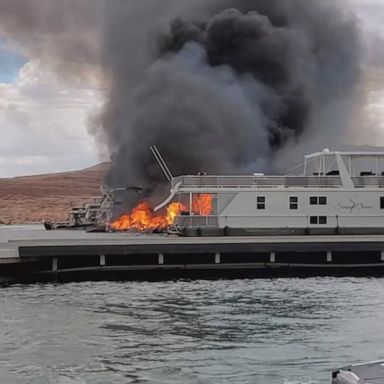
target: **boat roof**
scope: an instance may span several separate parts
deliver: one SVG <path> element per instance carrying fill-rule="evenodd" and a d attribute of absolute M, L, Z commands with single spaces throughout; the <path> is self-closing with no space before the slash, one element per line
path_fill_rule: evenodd
<path fill-rule="evenodd" d="M 305 156 L 306 159 L 315 158 L 315 157 L 324 156 L 333 156 L 337 155 L 351 157 L 384 157 L 384 151 L 330 151 L 329 149 L 325 149 L 321 152 L 316 152 L 306 155 Z"/>
<path fill-rule="evenodd" d="M 384 160 L 384 151 L 331 151 L 326 148 L 321 152 L 316 152 L 306 155 L 303 167 L 303 173 L 298 175 L 265 175 L 262 173 L 255 173 L 252 175 L 215 175 L 200 173 L 197 175 L 183 175 L 176 177 L 171 177 L 171 189 L 176 189 L 182 193 L 194 191 L 197 189 L 215 190 L 225 188 L 231 189 L 240 188 L 250 188 L 254 189 L 267 188 L 342 188 L 350 190 L 356 188 L 384 188 L 384 171 L 382 171 L 382 160 Z M 360 157 L 364 161 L 358 161 Z M 372 163 L 367 166 L 366 162 Z"/>

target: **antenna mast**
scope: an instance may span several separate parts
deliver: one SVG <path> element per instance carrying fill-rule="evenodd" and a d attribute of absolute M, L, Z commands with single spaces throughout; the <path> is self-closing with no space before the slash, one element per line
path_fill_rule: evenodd
<path fill-rule="evenodd" d="M 151 145 L 153 146 L 150 146 L 151 151 L 159 165 L 168 181 L 171 181 L 173 178 L 173 176 L 164 160 L 159 151 L 155 145 Z"/>

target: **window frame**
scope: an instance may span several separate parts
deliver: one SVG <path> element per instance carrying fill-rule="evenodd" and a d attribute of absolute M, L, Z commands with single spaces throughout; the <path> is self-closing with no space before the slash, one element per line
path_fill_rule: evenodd
<path fill-rule="evenodd" d="M 327 225 L 328 223 L 328 216 L 323 215 L 321 216 L 310 216 L 310 225 Z"/>
<path fill-rule="evenodd" d="M 298 210 L 298 196 L 290 196 L 289 201 L 289 206 L 290 210 Z"/>
<path fill-rule="evenodd" d="M 318 219 L 318 224 L 321 225 L 327 225 L 327 216 L 319 216 Z"/>
<path fill-rule="evenodd" d="M 327 196 L 310 196 L 309 200 L 309 204 L 312 205 L 327 205 Z"/>
<path fill-rule="evenodd" d="M 266 197 L 264 196 L 257 196 L 256 203 L 257 209 L 260 210 L 265 210 L 266 208 Z"/>
<path fill-rule="evenodd" d="M 318 216 L 310 216 L 310 224 L 313 225 L 318 225 Z"/>
<path fill-rule="evenodd" d="M 309 201 L 310 205 L 318 205 L 318 197 L 316 196 L 310 196 Z"/>
<path fill-rule="evenodd" d="M 327 196 L 319 196 L 318 199 L 318 205 L 327 205 Z"/>

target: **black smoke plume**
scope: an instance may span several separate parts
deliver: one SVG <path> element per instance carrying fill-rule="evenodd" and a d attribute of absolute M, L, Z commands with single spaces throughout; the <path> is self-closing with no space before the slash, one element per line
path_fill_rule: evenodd
<path fill-rule="evenodd" d="M 93 66 L 101 69 L 106 92 L 106 103 L 100 115 L 90 127 L 101 145 L 106 146 L 112 158 L 112 167 L 105 181 L 111 186 L 125 186 L 140 185 L 150 189 L 151 195 L 161 200 L 159 186 L 168 186 L 149 149 L 150 145 L 157 145 L 174 175 L 196 173 L 200 171 L 223 174 L 276 170 L 287 154 L 295 154 L 299 148 L 319 149 L 320 143 L 334 148 L 350 131 L 348 127 L 355 114 L 361 107 L 362 61 L 366 53 L 362 49 L 360 28 L 346 0 L 63 0 L 0 0 L 0 38 L 18 48 L 29 58 L 36 58 L 46 66 L 80 83 Z"/>
<path fill-rule="evenodd" d="M 142 185 L 153 189 L 166 182 L 149 150 L 150 145 L 156 144 L 174 174 L 194 174 L 200 171 L 223 174 L 270 170 L 277 153 L 287 145 L 300 141 L 302 137 L 321 126 L 322 119 L 329 120 L 329 111 L 337 109 L 339 116 L 337 126 L 333 128 L 341 133 L 348 124 L 360 83 L 362 50 L 358 25 L 343 2 L 295 0 L 218 0 L 202 2 L 179 2 L 177 11 L 151 18 L 146 12 L 152 7 L 143 7 L 141 15 L 148 16 L 147 23 L 155 25 L 157 20 L 162 27 L 145 30 L 139 27 L 133 34 L 144 33 L 138 39 L 131 39 L 132 28 L 123 22 L 121 9 L 107 24 L 105 46 L 115 48 L 106 57 L 107 66 L 112 69 L 111 94 L 101 118 L 102 134 L 112 152 L 112 167 L 107 177 L 108 185 Z M 141 44 L 150 47 L 140 69 L 132 71 L 137 50 L 142 51 Z M 332 134 L 330 142 L 338 135 Z M 124 45 L 124 37 L 129 40 Z"/>

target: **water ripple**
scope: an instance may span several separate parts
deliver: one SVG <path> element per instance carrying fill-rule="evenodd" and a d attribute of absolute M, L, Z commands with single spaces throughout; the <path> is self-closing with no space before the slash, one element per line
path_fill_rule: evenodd
<path fill-rule="evenodd" d="M 383 358 L 384 279 L 364 278 L 314 278 L 310 279 L 290 279 L 142 282 L 115 282 L 27 285 L 14 286 L 2 289 L 0 319 L 0 383 L 59 383 L 63 384 L 104 383 L 229 383 L 308 384 L 329 383 L 329 372 L 332 368 L 351 362 Z"/>

